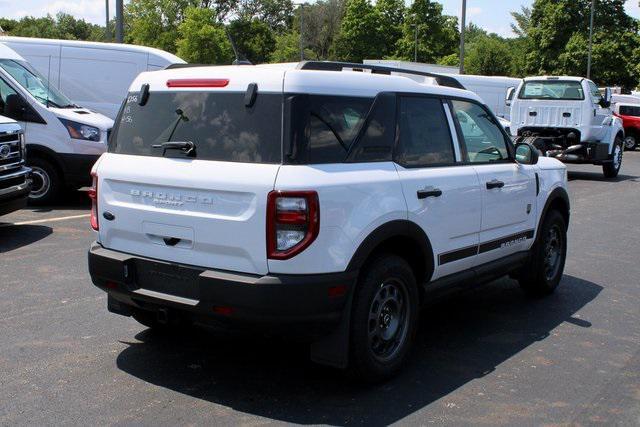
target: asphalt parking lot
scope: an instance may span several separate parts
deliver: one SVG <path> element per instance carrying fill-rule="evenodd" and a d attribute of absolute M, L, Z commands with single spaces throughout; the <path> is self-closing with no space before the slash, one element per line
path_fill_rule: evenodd
<path fill-rule="evenodd" d="M 625 153 L 623 168 L 618 180 L 605 181 L 599 168 L 590 166 L 570 167 L 572 218 L 569 234 L 569 253 L 564 277 L 557 293 L 543 300 L 526 299 L 515 282 L 506 278 L 424 309 L 418 339 L 407 368 L 392 382 L 371 388 L 355 384 L 339 372 L 310 363 L 305 346 L 272 338 L 240 339 L 199 331 L 177 336 L 158 336 L 132 320 L 106 312 L 106 295 L 91 285 L 86 266 L 86 252 L 94 234 L 89 229 L 88 204 L 80 193 L 62 206 L 25 210 L 0 218 L 0 425 L 98 424 L 144 425 L 297 423 L 347 425 L 417 424 L 482 425 L 599 424 L 640 425 L 640 243 L 640 152 Z"/>

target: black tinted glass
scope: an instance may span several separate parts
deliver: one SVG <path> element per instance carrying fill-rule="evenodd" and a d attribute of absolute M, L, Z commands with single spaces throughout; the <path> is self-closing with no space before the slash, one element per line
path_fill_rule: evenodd
<path fill-rule="evenodd" d="M 356 141 L 349 158 L 349 162 L 370 162 L 391 161 L 392 157 L 395 134 L 396 98 L 394 94 L 380 94 L 376 99 L 369 117 L 365 125 L 366 127 L 361 134 L 360 139 Z"/>
<path fill-rule="evenodd" d="M 399 164 L 410 167 L 417 167 L 453 163 L 455 158 L 450 130 L 441 100 L 432 98 L 410 97 L 404 97 L 400 99 L 399 132 L 399 141 L 396 158 Z"/>
<path fill-rule="evenodd" d="M 116 125 L 110 144 L 109 151 L 113 153 L 151 156 L 163 156 L 163 150 L 152 146 L 171 141 L 192 141 L 196 146 L 197 159 L 238 162 L 261 163 L 281 163 L 282 95 L 278 94 L 259 93 L 252 107 L 245 107 L 244 93 L 198 92 L 152 92 L 145 106 L 138 105 L 137 93 L 130 93 L 116 121 Z"/>
<path fill-rule="evenodd" d="M 308 164 L 341 163 L 345 161 L 350 149 L 366 119 L 372 104 L 373 100 L 369 98 L 312 95 L 293 95 L 288 98 L 291 132 L 291 149 L 289 155 L 289 162 L 297 164 Z"/>
<path fill-rule="evenodd" d="M 620 106 L 619 110 L 621 115 L 625 115 L 629 116 L 640 117 L 640 106 Z"/>

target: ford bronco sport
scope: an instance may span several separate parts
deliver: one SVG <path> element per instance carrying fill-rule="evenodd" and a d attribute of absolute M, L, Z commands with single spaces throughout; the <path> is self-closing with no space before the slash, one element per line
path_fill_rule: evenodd
<path fill-rule="evenodd" d="M 133 83 L 118 117 L 108 149 L 93 168 L 91 223 L 98 235 L 89 252 L 89 269 L 94 284 L 108 293 L 108 309 L 157 329 L 174 322 L 286 330 L 309 335 L 313 361 L 349 369 L 364 379 L 385 379 L 401 368 L 416 332 L 420 303 L 457 284 L 478 284 L 508 274 L 518 279 L 525 291 L 539 296 L 553 292 L 562 277 L 567 247 L 566 233 L 570 214 L 565 165 L 555 159 L 539 157 L 536 149 L 526 143 L 514 145 L 491 111 L 471 92 L 419 81 L 422 74 L 376 66 L 305 61 L 301 64 L 180 68 L 141 74 Z"/>
<path fill-rule="evenodd" d="M 602 165 L 605 177 L 612 178 L 617 177 L 622 164 L 624 131 L 621 120 L 613 115 L 611 109 L 611 91 L 607 88 L 603 97 L 594 82 L 580 77 L 530 77 L 523 80 L 511 102 L 511 132 L 520 139 L 524 138 L 538 148 L 544 155 L 555 158 L 566 163 Z"/>

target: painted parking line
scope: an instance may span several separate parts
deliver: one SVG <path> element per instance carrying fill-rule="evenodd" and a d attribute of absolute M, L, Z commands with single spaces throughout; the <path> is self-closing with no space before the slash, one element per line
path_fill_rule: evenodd
<path fill-rule="evenodd" d="M 82 214 L 80 215 L 76 215 L 61 217 L 44 219 L 36 220 L 26 221 L 11 223 L 0 224 L 0 227 L 5 227 L 36 224 L 64 221 L 74 219 L 85 218 L 89 218 L 91 214 Z"/>

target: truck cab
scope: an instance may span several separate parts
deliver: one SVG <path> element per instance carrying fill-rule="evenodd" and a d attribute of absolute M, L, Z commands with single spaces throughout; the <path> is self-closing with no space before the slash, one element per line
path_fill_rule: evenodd
<path fill-rule="evenodd" d="M 617 176 L 621 167 L 624 136 L 623 122 L 612 114 L 611 107 L 611 93 L 608 88 L 603 96 L 594 82 L 585 78 L 562 76 L 527 77 L 514 92 L 511 104 L 511 133 L 532 143 L 545 155 L 569 163 L 602 165 L 605 176 L 611 178 Z"/>
<path fill-rule="evenodd" d="M 4 44 L 0 44 L 0 114 L 18 122 L 24 132 L 27 141 L 28 163 L 32 170 L 32 190 L 30 194 L 30 202 L 38 204 L 47 204 L 55 201 L 65 188 L 79 188 L 91 184 L 90 171 L 97 158 L 106 150 L 108 135 L 113 125 L 111 119 L 75 104 L 50 84 L 47 78 L 34 69 L 26 60 Z"/>
<path fill-rule="evenodd" d="M 29 177 L 31 170 L 25 166 L 25 157 L 26 151 L 24 134 L 20 126 L 16 121 L 0 115 L 0 215 L 4 215 L 22 208 L 26 205 L 28 196 L 30 191 L 31 181 Z"/>

